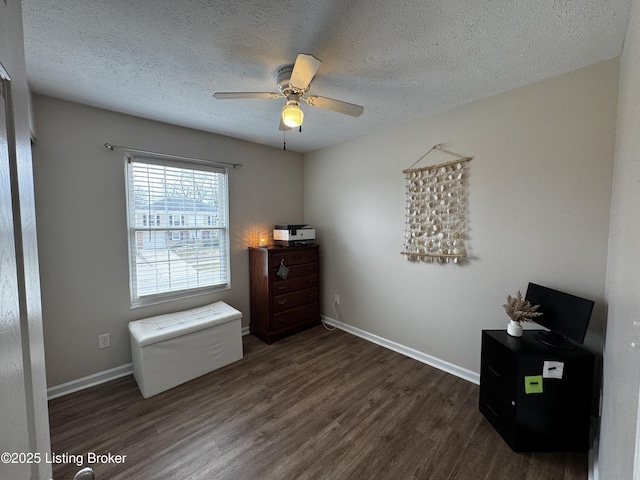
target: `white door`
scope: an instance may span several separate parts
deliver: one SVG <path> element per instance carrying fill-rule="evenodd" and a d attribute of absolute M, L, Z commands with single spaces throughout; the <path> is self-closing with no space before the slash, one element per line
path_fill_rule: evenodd
<path fill-rule="evenodd" d="M 30 162 L 24 163 L 25 157 L 24 151 L 18 155 L 18 149 L 26 146 L 19 145 L 15 134 L 11 93 L 11 83 L 9 75 L 0 62 L 0 478 L 15 480 L 44 480 L 51 477 L 51 466 L 47 461 L 50 451 L 49 431 L 44 370 L 39 284 L 35 240 L 35 224 L 30 228 L 25 222 L 35 218 L 32 211 L 33 186 Z"/>

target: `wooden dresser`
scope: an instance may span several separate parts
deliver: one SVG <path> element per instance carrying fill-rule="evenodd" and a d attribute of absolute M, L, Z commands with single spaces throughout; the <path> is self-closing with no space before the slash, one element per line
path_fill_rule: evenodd
<path fill-rule="evenodd" d="M 250 272 L 250 333 L 269 344 L 281 338 L 313 326 L 320 324 L 319 305 L 319 245 L 291 247 L 249 248 Z M 287 270 L 286 279 L 278 275 L 282 264 Z"/>

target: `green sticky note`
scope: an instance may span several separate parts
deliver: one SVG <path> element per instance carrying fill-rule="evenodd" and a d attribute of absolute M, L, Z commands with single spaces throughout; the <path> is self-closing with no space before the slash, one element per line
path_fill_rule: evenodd
<path fill-rule="evenodd" d="M 539 375 L 535 376 L 524 376 L 525 388 L 525 394 L 539 393 L 543 393 L 543 375 Z"/>

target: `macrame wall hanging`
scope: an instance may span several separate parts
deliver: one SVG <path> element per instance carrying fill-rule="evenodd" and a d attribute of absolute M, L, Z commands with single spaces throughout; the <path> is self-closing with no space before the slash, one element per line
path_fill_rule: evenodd
<path fill-rule="evenodd" d="M 459 263 L 467 257 L 465 224 L 466 210 L 466 180 L 468 163 L 473 157 L 464 157 L 443 149 L 441 144 L 434 146 L 408 169 L 403 171 L 406 179 L 406 221 L 404 250 L 400 253 L 410 262 L 441 263 Z M 437 150 L 458 157 L 458 160 L 420 168 L 413 168 L 433 150 Z"/>

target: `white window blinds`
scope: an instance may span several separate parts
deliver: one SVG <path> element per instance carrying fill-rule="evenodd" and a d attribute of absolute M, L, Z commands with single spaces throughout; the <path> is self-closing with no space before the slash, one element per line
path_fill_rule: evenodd
<path fill-rule="evenodd" d="M 229 287 L 228 197 L 226 169 L 214 166 L 186 163 L 182 160 L 155 159 L 135 156 L 127 158 L 128 214 L 131 300 L 133 307 Z"/>

